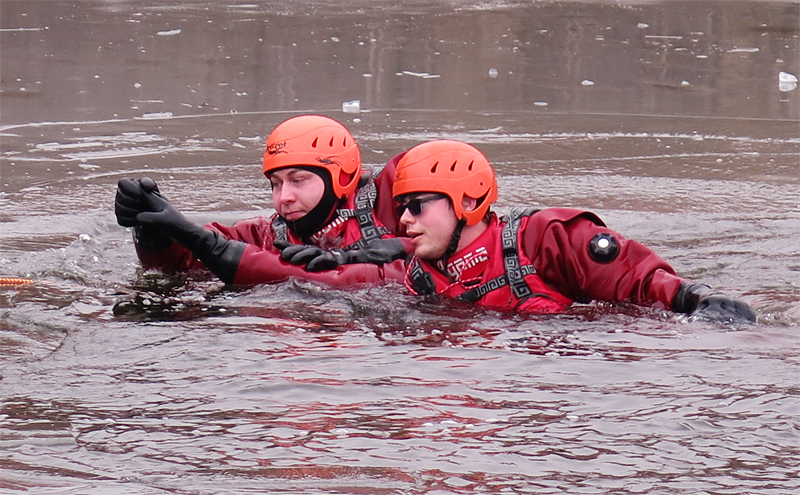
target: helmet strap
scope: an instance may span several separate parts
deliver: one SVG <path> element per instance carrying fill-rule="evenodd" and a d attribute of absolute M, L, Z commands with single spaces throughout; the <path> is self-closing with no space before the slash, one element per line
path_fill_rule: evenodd
<path fill-rule="evenodd" d="M 440 266 L 445 268 L 445 273 L 447 273 L 446 267 L 449 259 L 456 251 L 464 228 L 467 222 L 465 218 L 460 218 L 455 228 L 448 245 L 442 257 L 439 262 Z"/>

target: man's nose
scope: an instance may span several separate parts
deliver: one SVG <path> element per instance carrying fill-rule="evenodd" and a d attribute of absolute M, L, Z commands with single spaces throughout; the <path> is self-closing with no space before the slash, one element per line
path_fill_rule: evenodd
<path fill-rule="evenodd" d="M 296 200 L 297 196 L 296 192 L 297 192 L 295 188 L 290 185 L 284 184 L 281 188 L 280 198 L 282 202 L 292 202 Z"/>
<path fill-rule="evenodd" d="M 414 219 L 414 216 L 410 213 L 409 209 L 404 209 L 403 213 L 399 219 L 400 223 L 406 225 L 413 223 Z"/>

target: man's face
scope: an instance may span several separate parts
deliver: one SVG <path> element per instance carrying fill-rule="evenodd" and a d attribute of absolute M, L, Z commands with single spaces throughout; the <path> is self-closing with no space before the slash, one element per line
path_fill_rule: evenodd
<path fill-rule="evenodd" d="M 399 221 L 404 225 L 414 247 L 414 254 L 422 259 L 431 260 L 437 260 L 444 255 L 458 222 L 449 201 L 446 196 L 434 193 L 418 193 L 408 195 L 400 199 L 398 210 L 403 209 Z"/>
<path fill-rule="evenodd" d="M 319 175 L 307 170 L 289 167 L 276 170 L 270 173 L 268 177 L 271 183 L 274 207 L 279 215 L 289 221 L 295 221 L 303 217 L 317 206 L 325 192 L 325 183 Z"/>

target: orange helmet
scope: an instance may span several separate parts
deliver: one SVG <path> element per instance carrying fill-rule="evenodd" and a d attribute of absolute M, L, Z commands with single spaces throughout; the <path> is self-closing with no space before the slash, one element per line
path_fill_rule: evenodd
<path fill-rule="evenodd" d="M 359 148 L 349 131 L 340 123 L 327 117 L 315 115 L 305 115 L 291 118 L 278 125 L 267 139 L 263 162 L 263 173 L 268 176 L 272 171 L 282 168 L 303 165 L 325 168 L 330 173 L 335 197 L 341 198 L 353 192 L 356 188 L 361 176 L 361 161 Z"/>
<path fill-rule="evenodd" d="M 457 218 L 466 220 L 466 225 L 473 225 L 480 222 L 493 202 L 497 200 L 497 184 L 494 170 L 484 155 L 476 148 L 466 143 L 452 140 L 436 140 L 420 144 L 407 151 L 398 162 L 393 189 L 393 196 L 397 198 L 406 194 L 424 192 L 436 192 L 446 194 L 451 200 Z M 478 207 L 473 211 L 465 211 L 462 205 L 463 197 L 478 199 Z"/>

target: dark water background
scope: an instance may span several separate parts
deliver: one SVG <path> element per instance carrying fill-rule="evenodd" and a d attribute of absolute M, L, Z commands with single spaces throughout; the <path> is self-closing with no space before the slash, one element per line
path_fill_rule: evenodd
<path fill-rule="evenodd" d="M 117 494 L 321 493 L 340 494 L 548 493 L 787 494 L 800 489 L 800 344 L 800 98 L 788 75 L 800 75 L 800 11 L 797 2 L 726 1 L 698 2 L 347 1 L 218 2 L 2 1 L 0 9 L 0 276 L 32 277 L 34 284 L 0 289 L 0 493 Z M 229 222 L 273 211 L 259 162 L 268 131 L 289 116 L 310 112 L 326 114 L 345 123 L 358 140 L 367 166 L 379 166 L 398 152 L 430 138 L 459 138 L 482 148 L 500 173 L 500 212 L 515 206 L 570 206 L 595 210 L 615 230 L 650 245 L 682 274 L 746 300 L 759 312 L 757 326 L 730 328 L 625 305 L 590 304 L 554 318 L 519 317 L 415 299 L 396 286 L 337 291 L 300 281 L 236 290 L 209 279 L 140 273 L 129 233 L 115 224 L 111 205 L 118 178 L 152 175 L 166 195 L 194 220 Z M 361 112 L 343 113 L 343 103 L 358 99 Z"/>

